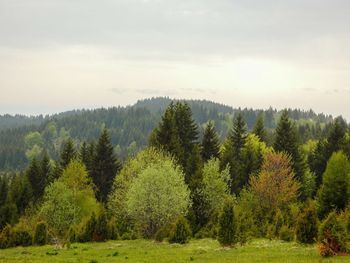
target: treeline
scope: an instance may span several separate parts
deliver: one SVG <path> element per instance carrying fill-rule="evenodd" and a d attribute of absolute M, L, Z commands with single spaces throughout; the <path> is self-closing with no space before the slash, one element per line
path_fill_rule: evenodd
<path fill-rule="evenodd" d="M 44 148 L 32 157 L 29 167 L 22 172 L 3 174 L 0 184 L 0 247 L 4 248 L 19 245 L 97 241 L 112 239 L 132 239 L 141 237 L 180 243 L 185 243 L 191 238 L 216 237 L 223 246 L 231 246 L 238 243 L 243 244 L 253 237 L 262 237 L 307 243 L 318 242 L 320 254 L 327 256 L 348 252 L 350 237 L 350 134 L 346 122 L 340 117 L 327 124 L 326 134 L 317 140 L 309 140 L 303 144 L 299 139 L 297 122 L 291 119 L 287 110 L 281 112 L 272 141 L 268 142 L 269 134 L 265 126 L 264 113 L 258 116 L 250 132 L 241 111 L 236 113 L 227 136 L 221 140 L 213 120 L 206 123 L 202 137 L 189 103 L 173 102 L 165 110 L 158 124 L 149 136 L 148 147 L 132 155 L 123 162 L 117 158 L 109 130 L 104 128 L 97 141 L 77 143 L 66 134 L 57 162 L 48 156 L 48 149 Z M 38 134 L 31 139 L 37 141 Z"/>
<path fill-rule="evenodd" d="M 133 106 L 125 107 L 116 107 L 105 109 L 72 111 L 49 116 L 28 117 L 20 116 L 0 116 L 0 171 L 22 170 L 27 166 L 30 159 L 45 149 L 52 159 L 57 161 L 64 142 L 69 136 L 78 147 L 85 141 L 90 142 L 96 140 L 104 128 L 108 128 L 114 148 L 115 153 L 124 160 L 129 156 L 133 156 L 140 150 L 147 146 L 149 136 L 160 120 L 166 108 L 172 101 L 168 98 L 154 98 L 138 102 Z M 266 141 L 268 145 L 272 145 L 277 121 L 282 112 L 271 108 L 267 110 L 237 109 L 213 102 L 196 100 L 186 101 L 191 108 L 194 119 L 199 128 L 199 139 L 202 139 L 204 128 L 209 120 L 213 121 L 221 143 L 229 132 L 235 114 L 240 113 L 247 124 L 247 129 L 251 132 L 258 117 L 262 115 L 266 132 Z M 303 143 L 311 139 L 317 139 L 324 138 L 328 132 L 333 118 L 323 114 L 316 114 L 312 111 L 288 110 L 289 117 L 295 120 L 298 136 Z"/>

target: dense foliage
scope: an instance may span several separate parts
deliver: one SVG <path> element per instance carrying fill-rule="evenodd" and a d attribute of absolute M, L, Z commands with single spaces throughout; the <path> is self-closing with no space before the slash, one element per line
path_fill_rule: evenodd
<path fill-rule="evenodd" d="M 199 238 L 206 237 L 217 238 L 223 246 L 233 246 L 238 243 L 243 244 L 253 237 L 263 237 L 288 241 L 296 240 L 302 243 L 313 243 L 317 240 L 320 253 L 326 256 L 347 252 L 350 233 L 350 180 L 350 135 L 347 124 L 339 117 L 335 119 L 310 112 L 286 110 L 278 112 L 272 109 L 265 111 L 243 110 L 203 101 L 171 101 L 165 98 L 142 101 L 131 107 L 72 112 L 41 118 L 34 126 L 19 126 L 24 120 L 6 124 L 17 128 L 0 130 L 0 167 L 3 171 L 0 176 L 0 247 L 5 248 L 18 245 L 24 246 L 34 244 L 101 241 L 116 239 L 154 238 L 159 241 L 166 240 L 170 242 L 185 243 L 192 237 Z"/>

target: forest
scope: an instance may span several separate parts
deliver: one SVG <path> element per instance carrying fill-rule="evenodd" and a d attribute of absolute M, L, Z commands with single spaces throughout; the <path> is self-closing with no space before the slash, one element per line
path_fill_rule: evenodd
<path fill-rule="evenodd" d="M 70 247 L 72 243 L 103 242 L 110 240 L 135 240 L 142 239 L 181 244 L 185 244 L 192 240 L 210 239 L 217 240 L 221 246 L 229 248 L 243 246 L 258 238 L 315 245 L 319 254 L 323 257 L 347 255 L 350 250 L 350 126 L 341 116 L 334 118 L 330 115 L 291 109 L 277 110 L 273 109 L 261 110 L 234 108 L 209 101 L 189 100 L 172 100 L 168 98 L 154 98 L 136 102 L 133 106 L 91 110 L 78 110 L 49 116 L 0 116 L 0 248 L 53 244 L 59 247 Z"/>

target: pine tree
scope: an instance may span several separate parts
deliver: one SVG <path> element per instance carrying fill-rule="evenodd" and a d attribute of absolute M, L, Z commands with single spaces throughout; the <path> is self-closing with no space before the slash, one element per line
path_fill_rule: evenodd
<path fill-rule="evenodd" d="M 205 162 L 212 158 L 218 158 L 219 156 L 219 147 L 220 147 L 218 135 L 214 127 L 213 122 L 210 121 L 207 125 L 205 129 L 203 138 L 202 143 L 202 157 L 204 162 Z"/>
<path fill-rule="evenodd" d="M 247 163 L 243 151 L 246 141 L 247 137 L 247 131 L 246 124 L 243 119 L 242 115 L 239 113 L 234 120 L 233 127 L 230 132 L 225 146 L 225 150 L 222 157 L 221 164 L 221 168 L 224 169 L 228 163 L 230 168 L 231 182 L 231 193 L 236 193 L 236 195 L 249 180 L 249 174 L 246 173 L 246 168 Z"/>
<path fill-rule="evenodd" d="M 96 198 L 101 201 L 105 202 L 110 191 L 115 177 L 121 166 L 114 154 L 113 147 L 111 141 L 110 136 L 107 130 L 108 129 L 104 129 L 99 139 L 93 159 L 93 161 L 91 173 L 92 179 L 96 187 Z"/>
<path fill-rule="evenodd" d="M 4 176 L 0 176 L 0 207 L 4 204 L 5 204 L 8 192 L 8 189 L 9 187 L 7 178 Z"/>
<path fill-rule="evenodd" d="M 259 114 L 253 129 L 253 133 L 257 136 L 259 137 L 259 138 L 262 142 L 266 142 L 266 131 L 264 125 L 264 121 L 262 113 L 260 114 Z"/>
<path fill-rule="evenodd" d="M 337 117 L 332 124 L 328 135 L 326 140 L 320 140 L 317 144 L 316 148 L 311 154 L 308 159 L 311 171 L 315 172 L 316 179 L 316 183 L 317 189 L 321 185 L 322 181 L 322 177 L 325 170 L 326 170 L 327 162 L 333 153 L 342 149 L 344 145 L 345 136 L 346 130 L 346 125 L 344 121 L 341 117 Z"/>
<path fill-rule="evenodd" d="M 42 159 L 40 162 L 40 174 L 41 188 L 37 191 L 39 191 L 39 195 L 40 197 L 43 195 L 45 187 L 50 183 L 52 182 L 52 177 L 51 170 L 50 159 L 46 151 L 45 151 Z"/>
<path fill-rule="evenodd" d="M 199 163 L 192 161 L 198 159 L 197 141 L 198 137 L 198 129 L 197 125 L 193 119 L 191 110 L 188 104 L 179 102 L 175 104 L 173 102 L 167 107 L 159 125 L 152 134 L 150 142 L 151 145 L 162 149 L 168 152 L 175 157 L 178 162 L 184 169 L 186 183 L 189 183 L 191 177 L 196 171 L 200 165 Z"/>
<path fill-rule="evenodd" d="M 319 216 L 323 217 L 325 216 L 334 209 L 338 210 L 343 210 L 347 205 L 350 199 L 349 175 L 350 171 L 350 164 L 345 154 L 341 152 L 338 152 L 333 154 L 327 164 L 326 170 L 323 176 L 323 182 L 321 186 L 317 195 L 318 207 Z"/>
<path fill-rule="evenodd" d="M 274 149 L 279 152 L 284 152 L 290 155 L 292 159 L 292 165 L 297 178 L 301 183 L 304 172 L 304 166 L 303 161 L 298 148 L 298 143 L 297 134 L 294 126 L 289 118 L 287 110 L 284 110 L 278 123 L 276 130 L 276 135 L 274 143 Z"/>
<path fill-rule="evenodd" d="M 22 215 L 28 205 L 33 199 L 33 192 L 31 184 L 29 180 L 28 179 L 27 175 L 23 174 L 18 174 L 16 176 L 11 184 L 8 195 L 8 200 L 6 200 L 10 203 L 14 203 L 16 205 L 18 214 Z"/>
<path fill-rule="evenodd" d="M 219 218 L 219 222 L 218 239 L 221 245 L 226 246 L 230 246 L 234 245 L 237 241 L 237 225 L 235 220 L 234 211 L 233 201 L 231 200 L 226 200 L 224 206 L 223 205 L 223 210 Z"/>
<path fill-rule="evenodd" d="M 69 138 L 64 144 L 61 152 L 60 159 L 60 164 L 62 169 L 65 169 L 68 165 L 71 160 L 76 158 L 76 152 L 73 141 Z"/>
<path fill-rule="evenodd" d="M 26 173 L 26 175 L 31 185 L 32 192 L 34 199 L 35 200 L 39 199 L 42 195 L 43 191 L 45 187 L 45 183 L 42 177 L 40 166 L 36 158 L 37 157 L 34 157 L 31 162 L 29 167 Z"/>

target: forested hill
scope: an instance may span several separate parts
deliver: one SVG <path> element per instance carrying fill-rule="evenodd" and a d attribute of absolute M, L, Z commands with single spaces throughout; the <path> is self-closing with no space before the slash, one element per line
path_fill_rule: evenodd
<path fill-rule="evenodd" d="M 147 144 L 150 133 L 157 125 L 165 108 L 171 103 L 171 99 L 162 97 L 142 100 L 131 106 L 106 108 L 91 110 L 76 110 L 48 116 L 35 116 L 28 117 L 21 115 L 12 116 L 8 115 L 0 116 L 0 170 L 6 170 L 21 169 L 27 165 L 30 158 L 45 149 L 52 159 L 57 159 L 63 142 L 70 136 L 78 146 L 84 141 L 90 142 L 96 140 L 105 126 L 109 129 L 116 153 L 122 158 L 135 153 Z M 200 133 L 208 120 L 213 120 L 221 138 L 224 138 L 231 127 L 233 117 L 236 112 L 241 112 L 248 125 L 248 129 L 252 129 L 258 115 L 263 114 L 265 125 L 271 137 L 281 112 L 271 108 L 266 110 L 240 109 L 209 101 L 199 100 L 186 100 L 193 112 L 193 116 L 200 128 Z M 327 124 L 333 119 L 331 115 L 317 114 L 312 111 L 293 110 L 289 109 L 289 116 L 296 121 L 300 139 L 303 141 L 324 136 L 327 132 Z"/>

